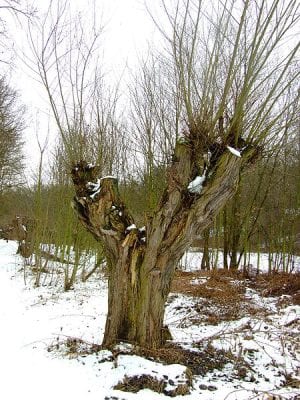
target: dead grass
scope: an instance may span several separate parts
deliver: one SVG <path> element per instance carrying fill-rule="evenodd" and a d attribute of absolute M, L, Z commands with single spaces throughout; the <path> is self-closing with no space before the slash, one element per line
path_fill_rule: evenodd
<path fill-rule="evenodd" d="M 102 349 L 102 346 L 98 345 L 98 344 L 86 342 L 79 338 L 71 337 L 67 337 L 64 339 L 57 337 L 55 342 L 48 346 L 47 351 L 50 352 L 59 352 L 71 358 L 76 358 L 79 356 L 85 356 L 89 354 L 93 354 L 96 353 Z"/>
<path fill-rule="evenodd" d="M 300 389 L 300 379 L 299 379 L 295 377 L 290 374 L 287 374 L 285 377 L 285 386 L 289 386 L 293 388 Z"/>
<path fill-rule="evenodd" d="M 217 271 L 205 272 L 185 272 L 179 271 L 177 272 L 173 281 L 171 291 L 173 292 L 180 293 L 197 297 L 202 297 L 215 300 L 221 302 L 229 300 L 233 298 L 241 297 L 245 291 L 245 286 L 242 279 L 238 280 L 237 277 L 241 278 L 239 274 L 235 273 L 229 273 L 229 271 L 224 272 L 224 270 L 215 270 Z M 204 279 L 207 281 L 197 284 L 191 282 L 197 279 Z"/>
<path fill-rule="evenodd" d="M 274 297 L 278 297 L 284 295 L 288 295 L 292 297 L 292 303 L 299 305 L 300 303 L 300 273 L 289 274 L 287 273 L 274 273 L 272 274 L 263 274 L 259 275 L 253 284 L 255 285 L 255 289 L 259 290 L 262 296 L 268 297 L 270 296 Z"/>
<path fill-rule="evenodd" d="M 295 294 L 292 296 L 292 300 L 293 304 L 298 305 L 300 305 L 300 290 L 299 292 Z"/>
<path fill-rule="evenodd" d="M 136 393 L 144 389 L 149 389 L 155 392 L 164 394 L 171 397 L 175 397 L 179 395 L 186 395 L 190 393 L 191 383 L 189 382 L 179 384 L 173 388 L 167 388 L 169 382 L 165 379 L 158 379 L 150 375 L 143 374 L 139 376 L 130 376 L 132 377 L 125 376 L 124 379 L 115 386 L 114 387 L 115 390 L 120 390 L 122 391 Z"/>
<path fill-rule="evenodd" d="M 284 273 L 260 274 L 250 280 L 245 278 L 241 272 L 221 269 L 216 269 L 218 270 L 190 272 L 177 271 L 172 284 L 172 292 L 179 293 L 205 299 L 212 301 L 217 306 L 222 306 L 235 304 L 236 308 L 239 307 L 240 303 L 245 300 L 244 294 L 247 285 L 258 291 L 262 296 L 266 297 L 270 296 L 275 297 L 279 297 L 283 295 L 287 295 L 291 296 L 291 303 L 298 305 L 300 304 L 300 273 Z M 206 281 L 198 284 L 193 283 L 194 280 Z"/>
<path fill-rule="evenodd" d="M 223 321 L 232 321 L 247 315 L 252 316 L 265 315 L 268 310 L 264 307 L 264 303 L 260 304 L 252 300 L 251 296 L 245 295 L 247 287 L 255 290 L 263 297 L 271 296 L 278 297 L 277 306 L 280 308 L 285 307 L 291 304 L 300 305 L 300 273 L 289 274 L 285 273 L 261 274 L 254 276 L 250 279 L 246 278 L 241 272 L 219 269 L 218 270 L 189 272 L 177 271 L 171 289 L 173 293 L 179 293 L 196 298 L 193 308 L 194 314 L 188 321 L 182 321 L 182 325 L 191 323 L 197 325 L 203 324 L 216 325 Z"/>
<path fill-rule="evenodd" d="M 127 392 L 137 393 L 139 391 L 143 389 L 149 389 L 158 393 L 163 393 L 164 387 L 165 389 L 165 384 L 164 380 L 159 380 L 152 376 L 144 374 L 140 376 L 130 376 L 132 377 L 125 376 L 122 382 L 119 382 L 114 388 L 115 390 L 119 390 Z"/>
<path fill-rule="evenodd" d="M 219 350 L 209 346 L 207 346 L 196 351 L 185 349 L 174 343 L 169 343 L 165 347 L 155 350 L 142 348 L 134 349 L 134 354 L 169 365 L 170 364 L 178 364 L 185 365 L 193 375 L 199 375 L 203 376 L 207 373 L 214 370 L 221 370 L 225 364 L 232 361 L 232 354 L 223 350 Z"/>
<path fill-rule="evenodd" d="M 240 274 L 236 272 L 230 273 L 226 269 L 206 272 L 186 272 L 178 271 L 173 282 L 172 288 L 172 292 L 180 293 L 198 298 L 194 308 L 199 316 L 199 322 L 197 316 L 194 323 L 200 322 L 204 322 L 215 325 L 224 320 L 233 320 L 239 317 L 242 310 L 242 306 L 245 301 L 245 293 L 246 285 Z"/>
<path fill-rule="evenodd" d="M 233 360 L 231 352 L 227 352 L 223 350 L 219 350 L 209 346 L 195 350 L 190 350 L 182 348 L 178 344 L 169 342 L 164 347 L 157 349 L 150 349 L 139 347 L 133 347 L 131 351 L 125 354 L 135 355 L 160 362 L 166 365 L 176 364 L 180 364 L 187 367 L 187 371 L 186 380 L 191 384 L 193 375 L 204 375 L 208 372 L 216 369 L 219 370 L 223 368 L 225 364 Z M 83 341 L 82 339 L 73 337 L 67 337 L 64 339 L 57 337 L 55 341 L 47 348 L 48 352 L 58 352 L 70 358 L 76 358 L 80 356 L 86 356 L 92 354 L 97 353 L 103 349 L 100 345 Z M 116 359 L 123 352 L 117 351 L 112 355 L 112 359 Z"/>

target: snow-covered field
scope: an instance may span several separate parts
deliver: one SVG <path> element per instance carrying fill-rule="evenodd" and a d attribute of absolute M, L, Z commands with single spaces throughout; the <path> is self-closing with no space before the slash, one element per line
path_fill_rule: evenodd
<path fill-rule="evenodd" d="M 174 390 L 192 379 L 184 366 L 177 363 L 168 365 L 136 355 L 132 355 L 130 345 L 121 345 L 114 352 L 96 349 L 101 342 L 105 322 L 107 294 L 106 282 L 97 275 L 85 283 L 78 282 L 73 291 L 63 292 L 61 286 L 33 288 L 28 266 L 25 285 L 22 259 L 16 255 L 16 243 L 0 240 L 0 316 L 1 326 L 0 399 L 7 400 L 19 399 L 30 400 L 46 399 L 149 400 L 169 399 Z M 219 313 L 211 303 L 207 309 L 207 303 L 187 295 L 172 293 L 167 305 L 166 320 L 175 341 L 188 351 L 193 350 L 190 366 L 194 373 L 190 393 L 176 398 L 191 400 L 228 399 L 300 399 L 299 379 L 300 365 L 299 355 L 300 306 L 292 304 L 288 296 L 274 297 L 263 297 L 253 288 L 246 288 L 243 313 L 232 320 L 221 319 L 214 323 L 206 318 L 209 312 Z M 130 377 L 150 375 L 161 383 L 163 394 L 144 388 L 137 393 L 113 389 L 119 382 L 130 382 Z M 194 284 L 205 283 L 205 277 Z"/>

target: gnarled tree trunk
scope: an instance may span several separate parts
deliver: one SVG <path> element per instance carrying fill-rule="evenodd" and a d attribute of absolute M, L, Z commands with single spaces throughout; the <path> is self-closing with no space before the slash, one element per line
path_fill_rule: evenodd
<path fill-rule="evenodd" d="M 156 348 L 162 345 L 164 340 L 164 329 L 163 324 L 165 304 L 169 291 L 175 268 L 184 253 L 188 248 L 195 235 L 209 225 L 216 214 L 235 191 L 237 186 L 243 159 L 233 154 L 225 147 L 213 164 L 207 169 L 203 186 L 197 192 L 188 189 L 189 183 L 200 173 L 195 172 L 196 159 L 194 150 L 190 144 L 183 142 L 176 145 L 173 162 L 168 171 L 168 183 L 157 210 L 144 228 L 138 230 L 119 196 L 117 180 L 113 177 L 98 178 L 98 169 L 82 161 L 71 170 L 76 193 L 73 204 L 81 221 L 97 240 L 101 240 L 104 244 L 109 270 L 108 314 L 106 324 L 103 345 L 110 346 L 121 341 L 127 341 L 151 348 Z"/>

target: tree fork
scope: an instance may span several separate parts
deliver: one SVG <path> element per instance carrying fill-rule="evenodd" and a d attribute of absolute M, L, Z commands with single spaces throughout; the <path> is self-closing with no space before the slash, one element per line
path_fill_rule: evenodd
<path fill-rule="evenodd" d="M 72 204 L 81 221 L 96 239 L 103 242 L 109 270 L 108 312 L 103 342 L 104 346 L 109 347 L 120 341 L 126 341 L 150 348 L 158 348 L 163 344 L 165 337 L 165 330 L 163 325 L 165 302 L 167 298 L 176 266 L 193 239 L 194 235 L 203 231 L 236 189 L 243 159 L 227 151 L 221 154 L 218 160 L 209 172 L 200 193 L 190 193 L 188 189 L 189 182 L 194 178 L 195 162 L 192 149 L 185 143 L 178 143 L 175 149 L 174 160 L 168 172 L 168 183 L 157 210 L 145 229 L 138 229 L 134 224 L 134 220 L 127 210 L 119 195 L 117 179 L 113 177 L 98 178 L 99 169 L 83 161 L 73 167 L 72 174 L 76 195 Z"/>

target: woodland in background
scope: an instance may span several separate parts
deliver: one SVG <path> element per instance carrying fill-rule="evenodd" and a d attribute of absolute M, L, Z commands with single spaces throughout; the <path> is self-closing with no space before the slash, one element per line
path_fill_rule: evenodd
<path fill-rule="evenodd" d="M 300 154 L 299 131 L 297 126 L 287 137 L 287 139 L 276 153 L 264 158 L 243 176 L 239 190 L 219 214 L 212 225 L 194 243 L 194 247 L 205 253 L 199 269 L 212 269 L 217 264 L 216 254 L 212 249 L 218 249 L 222 251 L 218 257 L 224 257 L 224 268 L 235 268 L 247 265 L 249 252 L 270 253 L 270 267 L 272 271 L 283 268 L 288 272 L 293 268 L 293 255 L 300 255 Z M 51 167 L 51 171 L 58 171 L 47 176 L 44 184 L 38 177 L 34 187 L 5 188 L 1 193 L 0 227 L 9 226 L 16 215 L 25 216 L 34 222 L 33 244 L 36 252 L 40 243 L 55 244 L 58 248 L 73 247 L 80 253 L 88 251 L 90 255 L 97 254 L 101 261 L 102 257 L 99 245 L 80 224 L 67 199 L 71 199 L 73 195 L 73 188 L 68 174 L 63 172 L 58 157 Z M 163 172 L 167 165 L 156 165 L 150 176 L 145 170 L 144 176 L 121 180 L 120 190 L 128 208 L 142 227 L 145 218 L 155 206 L 164 187 Z"/>

